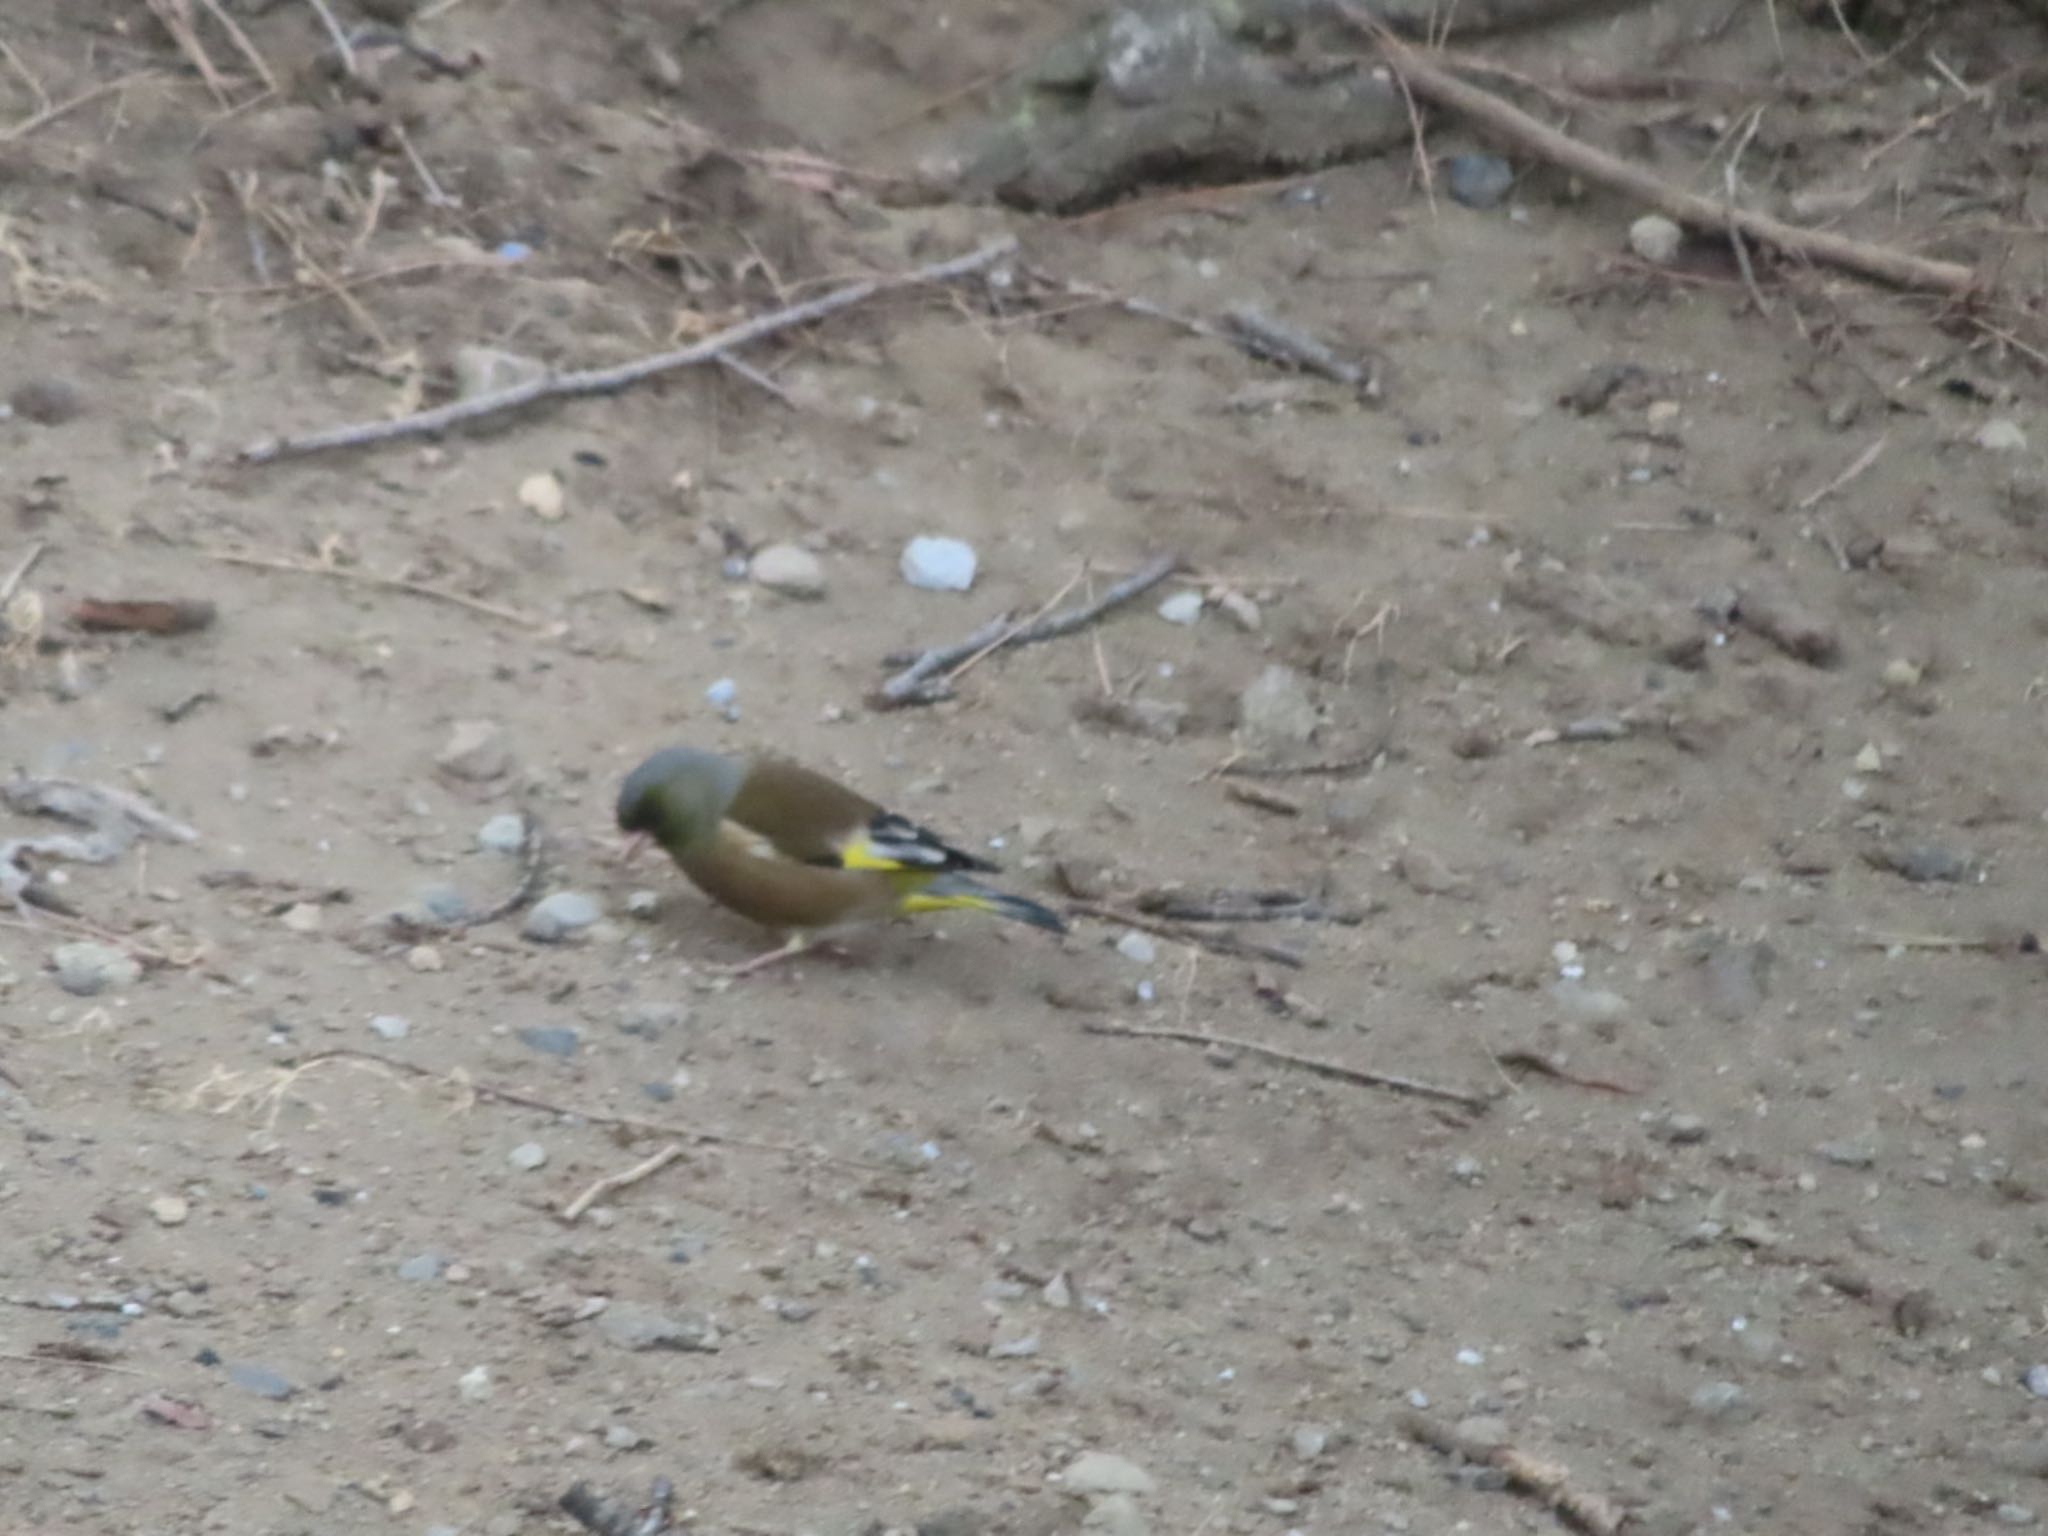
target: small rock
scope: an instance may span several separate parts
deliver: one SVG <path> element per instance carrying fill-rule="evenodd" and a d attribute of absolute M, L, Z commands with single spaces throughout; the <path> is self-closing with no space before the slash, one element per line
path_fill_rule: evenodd
<path fill-rule="evenodd" d="M 493 1395 L 494 1387 L 488 1367 L 479 1365 L 464 1373 L 458 1380 L 458 1392 L 464 1400 L 472 1403 L 485 1401 Z"/>
<path fill-rule="evenodd" d="M 925 590 L 966 591 L 971 588 L 977 571 L 977 557 L 973 548 L 965 542 L 952 538 L 920 536 L 908 542 L 901 556 L 900 568 L 905 580 L 914 587 Z"/>
<path fill-rule="evenodd" d="M 519 503 L 544 521 L 557 521 L 566 515 L 566 495 L 562 480 L 551 471 L 543 471 L 526 477 L 519 486 L 517 494 Z"/>
<path fill-rule="evenodd" d="M 1653 1133 L 1661 1140 L 1673 1145 L 1693 1145 L 1706 1141 L 1709 1134 L 1709 1126 L 1703 1118 L 1697 1115 L 1680 1113 L 1671 1115 L 1663 1120 Z"/>
<path fill-rule="evenodd" d="M 1973 440 L 1978 447 L 1987 451 L 2004 452 L 2024 451 L 2029 443 L 2023 428 L 2009 419 L 1996 418 L 1985 423 L 1974 436 Z"/>
<path fill-rule="evenodd" d="M 629 893 L 624 904 L 627 915 L 642 920 L 650 920 L 658 914 L 662 903 L 660 894 L 654 890 L 640 889 Z"/>
<path fill-rule="evenodd" d="M 727 677 L 717 679 L 706 688 L 705 696 L 707 701 L 729 721 L 738 720 L 737 698 L 738 686 L 734 679 Z"/>
<path fill-rule="evenodd" d="M 413 946 L 407 951 L 406 960 L 408 967 L 416 973 L 438 973 L 444 969 L 444 958 L 435 946 L 422 944 Z"/>
<path fill-rule="evenodd" d="M 2012 1502 L 2004 1502 L 1996 1506 L 1995 1515 L 2000 1523 L 2013 1526 L 2030 1526 L 2036 1523 L 2036 1513 L 2031 1507 Z"/>
<path fill-rule="evenodd" d="M 1291 1432 L 1290 1443 L 1293 1451 L 1297 1458 L 1304 1461 L 1312 1461 L 1324 1454 L 1330 1444 L 1330 1436 L 1327 1429 L 1318 1425 L 1304 1425 L 1296 1428 Z"/>
<path fill-rule="evenodd" d="M 465 720 L 454 723 L 446 743 L 436 759 L 437 769 L 451 777 L 468 782 L 486 782 L 503 776 L 511 768 L 511 754 L 505 743 L 502 727 L 490 720 Z"/>
<path fill-rule="evenodd" d="M 280 921 L 290 931 L 301 934 L 317 933 L 323 925 L 324 915 L 321 907 L 317 903 L 299 902 L 290 906 L 282 915 Z"/>
<path fill-rule="evenodd" d="M 1577 1022 L 1591 1026 L 1615 1024 L 1628 1016 L 1630 1009 L 1629 1001 L 1619 993 L 1604 988 L 1590 987 L 1577 979 L 1563 978 L 1551 985 L 1551 995 L 1566 1016 Z"/>
<path fill-rule="evenodd" d="M 1503 157 L 1485 153 L 1460 153 L 1450 157 L 1447 163 L 1447 187 L 1452 199 L 1466 207 L 1483 210 L 1493 208 L 1504 200 L 1514 185 L 1515 174 L 1511 165 Z"/>
<path fill-rule="evenodd" d="M 1081 1530 L 1089 1536 L 1151 1536 L 1149 1523 L 1132 1497 L 1126 1494 L 1118 1493 L 1097 1497 L 1082 1520 Z"/>
<path fill-rule="evenodd" d="M 467 922 L 472 914 L 467 894 L 457 887 L 443 882 L 423 887 L 417 897 L 414 910 L 429 926 L 456 926 Z"/>
<path fill-rule="evenodd" d="M 515 813 L 502 813 L 490 818 L 477 832 L 477 841 L 480 847 L 488 851 L 515 856 L 524 850 L 527 836 L 527 827 L 524 817 Z"/>
<path fill-rule="evenodd" d="M 1172 741 L 1179 736 L 1189 714 L 1188 706 L 1177 701 L 1141 697 L 1129 700 L 1109 698 L 1090 692 L 1079 697 L 1072 708 L 1076 719 L 1158 741 Z"/>
<path fill-rule="evenodd" d="M 628 1452 L 640 1449 L 648 1444 L 646 1437 L 627 1426 L 615 1423 L 607 1427 L 604 1436 L 604 1442 L 607 1448 L 617 1451 Z"/>
<path fill-rule="evenodd" d="M 567 1026 L 531 1026 L 521 1028 L 518 1032 L 519 1039 L 536 1052 L 562 1059 L 574 1058 L 580 1047 L 580 1034 L 575 1028 Z"/>
<path fill-rule="evenodd" d="M 1276 664 L 1267 667 L 1260 677 L 1241 693 L 1238 703 L 1238 727 L 1250 745 L 1258 748 L 1297 747 L 1310 742 L 1319 726 L 1319 716 L 1304 679 L 1290 667 Z"/>
<path fill-rule="evenodd" d="M 1877 1159 L 1877 1150 L 1870 1142 L 1859 1140 L 1836 1140 L 1819 1143 L 1814 1148 L 1816 1155 L 1837 1166 L 1855 1169 L 1867 1169 L 1873 1166 Z"/>
<path fill-rule="evenodd" d="M 372 1017 L 369 1023 L 370 1030 L 384 1040 L 394 1042 L 406 1038 L 410 1029 L 409 1022 L 401 1016 L 393 1015 L 378 1015 Z"/>
<path fill-rule="evenodd" d="M 672 1029 L 681 1028 L 690 1022 L 691 1010 L 683 1005 L 670 1002 L 640 1002 L 626 1005 L 620 1012 L 618 1026 L 621 1032 L 643 1038 L 652 1039 Z"/>
<path fill-rule="evenodd" d="M 417 1255 L 403 1261 L 396 1267 L 396 1274 L 401 1280 L 417 1283 L 429 1282 L 439 1278 L 444 1267 L 443 1261 L 439 1255 L 430 1252 Z"/>
<path fill-rule="evenodd" d="M 1137 930 L 1128 930 L 1118 939 L 1115 946 L 1119 954 L 1139 965 L 1152 965 L 1156 958 L 1156 946 L 1150 937 Z"/>
<path fill-rule="evenodd" d="M 615 1300 L 597 1317 L 598 1330 L 612 1343 L 630 1350 L 716 1351 L 718 1345 L 718 1333 L 707 1317 L 694 1313 L 672 1315 L 642 1303 Z"/>
<path fill-rule="evenodd" d="M 1468 1444 L 1483 1451 L 1496 1449 L 1509 1444 L 1512 1440 L 1506 1420 L 1494 1415 L 1471 1415 L 1458 1420 L 1453 1432 L 1461 1446 Z"/>
<path fill-rule="evenodd" d="M 812 552 L 796 544 L 784 542 L 769 545 L 753 555 L 750 564 L 751 579 L 758 585 L 790 597 L 812 599 L 823 597 L 826 590 L 826 577 L 821 563 Z"/>
<path fill-rule="evenodd" d="M 551 943 L 562 942 L 583 932 L 599 921 L 603 911 L 594 899 L 580 892 L 563 891 L 550 894 L 530 910 L 522 926 L 524 937 L 538 942 Z"/>
<path fill-rule="evenodd" d="M 1226 590 L 1216 595 L 1217 606 L 1241 629 L 1248 633 L 1258 633 L 1263 627 L 1263 616 L 1258 603 L 1248 596 L 1234 590 Z"/>
<path fill-rule="evenodd" d="M 1899 657 L 1888 661 L 1883 669 L 1882 680 L 1887 689 L 1895 691 L 1905 691 L 1918 687 L 1924 677 L 1924 668 L 1907 658 Z"/>
<path fill-rule="evenodd" d="M 2037 1363 L 2028 1368 L 2022 1378 L 2022 1384 L 2029 1393 L 2037 1398 L 2048 1399 L 2048 1364 Z"/>
<path fill-rule="evenodd" d="M 1770 944 L 1760 941 L 1746 944 L 1720 943 L 1708 954 L 1702 968 L 1702 982 L 1707 1009 L 1716 1018 L 1729 1023 L 1743 1022 L 1756 1014 L 1768 996 L 1770 971 L 1776 957 Z"/>
<path fill-rule="evenodd" d="M 1171 595 L 1160 604 L 1157 610 L 1159 617 L 1175 625 L 1191 626 L 1200 619 L 1204 606 L 1201 594 L 1192 590 L 1182 590 Z"/>
<path fill-rule="evenodd" d="M 1395 871 L 1409 888 L 1422 895 L 1443 895 L 1463 899 L 1471 894 L 1469 886 L 1455 874 L 1443 860 L 1429 850 L 1416 846 L 1408 846 L 1398 854 L 1395 861 Z"/>
<path fill-rule="evenodd" d="M 1679 225 L 1663 215 L 1649 214 L 1632 222 L 1628 232 L 1628 246 L 1642 260 L 1658 266 L 1669 266 L 1676 258 L 1683 244 L 1683 232 Z"/>
<path fill-rule="evenodd" d="M 1695 1413 L 1708 1420 L 1721 1421 L 1743 1416 L 1748 1406 L 1748 1396 L 1739 1385 L 1728 1381 L 1715 1381 L 1701 1386 L 1692 1393 L 1689 1403 Z"/>
<path fill-rule="evenodd" d="M 540 1143 L 529 1141 L 514 1148 L 507 1156 L 507 1162 L 513 1168 L 520 1171 L 534 1171 L 545 1165 L 549 1155 Z"/>
<path fill-rule="evenodd" d="M 1085 1496 L 1122 1494 L 1143 1496 L 1154 1492 L 1156 1485 L 1152 1477 L 1129 1459 L 1109 1453 L 1090 1451 L 1079 1455 L 1064 1471 L 1064 1484 L 1068 1491 Z"/>
<path fill-rule="evenodd" d="M 292 1396 L 295 1389 L 289 1381 L 278 1373 L 262 1365 L 243 1362 L 230 1362 L 226 1367 L 227 1378 L 234 1384 L 244 1390 L 269 1400 L 282 1401 Z"/>
<path fill-rule="evenodd" d="M 114 946 L 88 941 L 59 945 L 51 955 L 57 981 L 63 990 L 77 996 L 93 996 L 110 989 L 121 989 L 134 985 L 141 977 L 142 969 L 138 961 Z"/>
<path fill-rule="evenodd" d="M 160 1225 L 172 1227 L 184 1224 L 189 1216 L 189 1204 L 185 1199 L 175 1196 L 162 1196 L 153 1200 L 150 1206 L 151 1214 Z"/>
<path fill-rule="evenodd" d="M 52 375 L 38 375 L 18 384 L 9 397 L 9 403 L 15 415 L 24 420 L 43 426 L 61 425 L 79 416 L 84 411 L 85 397 L 78 385 L 63 377 Z"/>
<path fill-rule="evenodd" d="M 451 360 L 458 398 L 465 401 L 538 382 L 548 374 L 547 365 L 538 359 L 512 351 L 481 345 L 464 345 L 456 349 Z"/>
<path fill-rule="evenodd" d="M 1877 863 L 1912 883 L 1959 883 L 1969 879 L 1973 866 L 1969 858 L 1939 845 L 1923 844 L 1906 848 L 1881 850 L 1876 859 Z"/>

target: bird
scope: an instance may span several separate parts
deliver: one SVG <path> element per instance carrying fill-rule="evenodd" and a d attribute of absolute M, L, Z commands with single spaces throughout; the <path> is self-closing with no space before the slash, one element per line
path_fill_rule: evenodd
<path fill-rule="evenodd" d="M 666 850 L 687 878 L 712 901 L 788 937 L 783 945 L 730 970 L 743 975 L 801 953 L 820 933 L 900 915 L 956 910 L 979 910 L 1053 932 L 1065 933 L 1066 921 L 1046 906 L 981 883 L 972 874 L 997 872 L 997 865 L 947 844 L 937 834 L 792 760 L 774 755 L 741 757 L 676 745 L 655 752 L 627 775 L 617 798 L 616 821 L 636 841 L 649 836 Z"/>

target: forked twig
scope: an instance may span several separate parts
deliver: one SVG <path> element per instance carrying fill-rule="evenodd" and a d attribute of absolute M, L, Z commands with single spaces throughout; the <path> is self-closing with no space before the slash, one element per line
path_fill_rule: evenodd
<path fill-rule="evenodd" d="M 1095 1022 L 1082 1024 L 1085 1033 L 1115 1037 L 1164 1040 L 1248 1054 L 1289 1065 L 1327 1078 L 1455 1104 L 1474 1114 L 1484 1114 L 1490 1107 L 1489 1101 L 1480 1095 L 1440 1086 L 1407 1076 L 1383 1073 L 1301 1055 L 1248 1040 L 1185 1029 L 1111 1024 Z"/>
<path fill-rule="evenodd" d="M 354 423 L 297 436 L 262 439 L 246 446 L 238 457 L 244 465 L 259 465 L 290 457 L 442 432 L 451 427 L 546 400 L 616 392 L 660 375 L 718 359 L 726 352 L 824 318 L 885 292 L 955 280 L 990 266 L 1017 250 L 1017 240 L 1006 236 L 965 255 L 898 274 L 854 283 L 807 301 L 757 316 L 688 346 L 605 368 L 548 374 L 521 385 L 388 420 Z"/>
<path fill-rule="evenodd" d="M 879 710 L 935 702 L 951 696 L 951 678 L 935 678 L 936 674 L 993 650 L 1030 645 L 1076 632 L 1162 582 L 1183 564 L 1179 554 L 1162 554 L 1151 559 L 1133 573 L 1085 602 L 1013 628 L 1008 614 L 985 624 L 961 641 L 924 650 L 871 696 L 870 703 Z"/>

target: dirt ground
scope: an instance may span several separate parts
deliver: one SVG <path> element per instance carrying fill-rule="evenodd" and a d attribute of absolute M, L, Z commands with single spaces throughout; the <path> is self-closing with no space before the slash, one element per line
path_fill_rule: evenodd
<path fill-rule="evenodd" d="M 1506 205 L 1475 211 L 1444 197 L 1444 157 L 1483 145 L 1439 120 L 1433 208 L 1405 152 L 1218 196 L 1153 190 L 1118 212 L 1063 221 L 938 202 L 891 180 L 943 166 L 997 76 L 1085 14 L 1078 5 L 764 0 L 741 9 L 443 0 L 411 29 L 460 74 L 375 43 L 339 81 L 310 6 L 197 8 L 217 96 L 140 2 L 16 0 L 1 18 L 0 124 L 123 83 L 26 131 L 0 131 L 1 576 L 22 564 L 0 690 L 5 767 L 140 792 L 199 839 L 139 842 L 109 864 L 31 860 L 65 906 L 0 919 L 0 1532 L 559 1532 L 573 1482 L 634 1502 L 662 1475 L 703 1531 L 989 1533 L 1550 1530 L 1554 1513 L 1410 1438 L 1403 1414 L 1514 1443 L 1649 1531 L 1947 1532 L 2030 1522 L 2048 1499 L 2048 1072 L 2041 957 L 2048 417 L 2009 309 L 1968 315 L 1822 271 L 1763 267 L 1765 314 L 1715 241 L 1663 272 L 1628 257 L 1632 207 L 1525 161 Z M 2043 36 L 2002 6 L 1950 7 L 1930 30 L 1853 47 L 1823 8 L 1737 6 L 1718 31 L 1675 2 L 1475 46 L 1539 79 L 1665 70 L 1697 89 L 1596 107 L 1677 178 L 1767 109 L 1742 163 L 1751 193 L 1874 240 L 2035 273 L 2048 197 L 2041 104 L 1999 73 Z M 1237 927 L 1303 958 L 1298 971 L 1081 920 L 1067 939 L 973 918 L 877 932 L 855 951 L 731 985 L 711 972 L 764 944 L 657 861 L 621 866 L 610 807 L 630 765 L 672 742 L 785 749 L 997 858 L 1020 892 L 1289 889 L 1353 919 Z M 714 368 L 445 436 L 247 468 L 243 443 L 446 399 L 455 349 L 484 344 L 570 367 L 619 361 L 859 275 L 936 260 L 1011 231 L 1026 250 L 999 278 L 878 299 L 748 354 L 788 398 Z M 1113 580 L 1160 550 L 1241 610 L 1168 623 L 1161 588 L 1084 634 L 984 660 L 933 708 L 870 709 L 885 657 Z M 1022 293 L 1031 268 L 1211 317 L 1245 301 L 1381 364 L 1377 401 L 1100 302 Z M 389 916 L 454 887 L 479 908 L 519 890 L 523 862 L 477 840 L 508 811 L 546 829 L 535 891 L 584 891 L 606 912 L 576 943 L 531 942 L 520 912 L 463 929 L 400 931 Z M 1486 1113 L 1325 1078 L 1239 1049 L 1089 1033 L 1103 1023 L 1213 1033 L 1484 1096 Z M 216 621 L 181 636 L 82 633 L 71 615 L 89 597 L 209 600 Z M 1318 717 L 1279 745 L 1238 731 L 1239 694 L 1278 664 Z M 981 574 L 968 595 L 912 590 L 898 552 L 926 532 L 970 540 Z M 827 584 L 808 602 L 733 577 L 728 561 L 773 540 L 808 546 Z M 569 1225 L 561 1206 L 664 1145 L 663 1126 L 721 1135 Z M 56 951 L 96 935 L 148 963 L 91 996 L 60 983 Z M 799 147 L 873 177 L 750 153 Z M 7 813 L 0 837 L 77 831 Z M 238 17 L 274 95 L 216 19 Z M 1561 398 L 1620 364 L 1611 398 Z"/>

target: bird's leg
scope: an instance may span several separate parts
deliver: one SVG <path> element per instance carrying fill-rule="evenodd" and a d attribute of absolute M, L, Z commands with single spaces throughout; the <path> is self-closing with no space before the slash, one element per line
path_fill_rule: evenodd
<path fill-rule="evenodd" d="M 756 956 L 746 962 L 721 968 L 725 976 L 736 979 L 754 974 L 800 955 L 810 946 L 809 936 L 801 932 L 795 932 L 779 947 Z"/>

